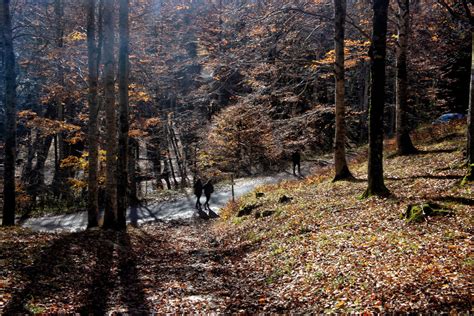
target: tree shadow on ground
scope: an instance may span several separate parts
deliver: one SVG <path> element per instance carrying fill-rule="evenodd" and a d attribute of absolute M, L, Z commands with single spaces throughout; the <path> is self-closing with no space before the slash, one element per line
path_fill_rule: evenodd
<path fill-rule="evenodd" d="M 362 179 L 354 177 L 354 178 L 346 180 L 347 182 L 358 183 L 367 182 L 367 179 Z"/>
<path fill-rule="evenodd" d="M 458 148 L 448 148 L 446 149 L 437 149 L 423 150 L 419 150 L 419 149 L 414 152 L 407 154 L 401 154 L 397 152 L 393 152 L 387 155 L 387 159 L 392 159 L 398 157 L 418 156 L 422 155 L 442 153 L 450 153 L 455 152 L 459 150 Z"/>
<path fill-rule="evenodd" d="M 117 234 L 117 241 L 119 245 L 118 252 L 118 263 L 119 279 L 122 291 L 121 294 L 121 300 L 127 307 L 130 312 L 146 315 L 150 314 L 143 286 L 140 280 L 137 266 L 138 264 L 138 256 L 131 242 L 129 233 L 123 232 Z"/>
<path fill-rule="evenodd" d="M 428 154 L 445 153 L 450 153 L 454 152 L 459 151 L 459 148 L 448 148 L 444 149 L 438 149 L 424 150 L 420 150 L 414 155 L 424 155 Z"/>
<path fill-rule="evenodd" d="M 467 197 L 453 196 L 440 196 L 436 197 L 431 197 L 427 199 L 439 202 L 449 202 L 466 205 L 469 206 L 474 206 L 474 199 L 466 198 Z"/>
<path fill-rule="evenodd" d="M 463 176 L 457 175 L 433 175 L 428 174 L 424 175 L 413 175 L 415 176 L 397 178 L 393 177 L 387 177 L 384 179 L 395 181 L 407 180 L 424 179 L 444 180 L 460 180 L 464 177 Z"/>
<path fill-rule="evenodd" d="M 163 235 L 160 245 L 153 245 L 158 239 L 154 232 L 153 235 L 143 232 L 146 239 L 151 241 L 149 246 L 156 250 L 148 256 L 146 265 L 149 269 L 148 275 L 153 276 L 152 291 L 170 302 L 180 302 L 174 309 L 180 313 L 206 311 L 204 302 L 214 301 L 211 305 L 215 304 L 220 305 L 221 312 L 236 312 L 243 309 L 254 311 L 260 308 L 256 299 L 254 298 L 264 294 L 259 292 L 263 285 L 254 284 L 244 277 L 249 271 L 235 272 L 235 266 L 230 263 L 243 259 L 245 253 L 251 251 L 251 246 L 247 244 L 241 244 L 231 248 L 220 245 L 215 238 L 206 237 L 202 233 L 203 223 L 201 227 L 196 229 L 192 235 L 181 236 L 169 243 L 170 236 Z M 235 306 L 228 301 L 235 296 L 239 298 L 240 306 Z M 180 231 L 179 224 L 175 224 L 173 229 Z M 202 310 L 196 309 L 197 305 L 202 306 Z M 181 246 L 186 239 L 186 247 Z M 199 299 L 203 299 L 202 303 Z"/>
<path fill-rule="evenodd" d="M 63 235 L 53 240 L 46 246 L 42 248 L 35 248 L 33 263 L 29 265 L 25 264 L 17 269 L 21 280 L 21 287 L 17 283 L 18 289 L 13 291 L 11 299 L 3 310 L 5 314 L 19 314 L 31 313 L 35 310 L 47 309 L 57 307 L 56 313 L 61 312 L 62 306 L 79 307 L 76 311 L 84 314 L 105 315 L 110 307 L 110 298 L 118 286 L 117 281 L 122 287 L 121 301 L 129 308 L 133 310 L 138 309 L 146 313 L 147 307 L 144 293 L 138 278 L 136 265 L 137 261 L 127 233 L 121 232 L 95 230 Z"/>

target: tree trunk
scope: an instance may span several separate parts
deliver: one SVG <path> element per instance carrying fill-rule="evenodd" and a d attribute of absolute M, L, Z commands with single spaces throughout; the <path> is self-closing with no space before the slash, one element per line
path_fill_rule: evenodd
<path fill-rule="evenodd" d="M 22 170 L 21 181 L 23 183 L 29 183 L 29 180 L 31 177 L 32 172 L 33 168 L 33 160 L 35 156 L 36 152 L 36 150 L 39 140 L 39 138 L 33 136 L 33 130 L 28 131 L 27 143 L 28 141 L 27 157 L 25 165 L 23 171 Z"/>
<path fill-rule="evenodd" d="M 467 121 L 468 121 L 467 144 L 467 159 L 469 166 L 474 163 L 474 115 L 473 105 L 474 99 L 474 25 L 472 25 L 472 18 L 471 21 L 471 73 L 470 92 L 469 105 L 468 116 Z"/>
<path fill-rule="evenodd" d="M 97 227 L 98 223 L 99 208 L 98 203 L 98 73 L 96 37 L 95 14 L 96 0 L 88 0 L 87 15 L 87 34 L 88 56 L 88 68 L 89 72 L 88 76 L 89 90 L 88 100 L 89 106 L 88 137 L 89 156 L 88 157 L 88 228 Z"/>
<path fill-rule="evenodd" d="M 128 162 L 129 182 L 130 190 L 129 194 L 130 200 L 130 204 L 136 205 L 138 201 L 137 187 L 136 174 L 136 167 L 138 155 L 139 148 L 139 144 L 137 140 L 133 138 L 129 138 L 129 158 Z"/>
<path fill-rule="evenodd" d="M 54 194 L 59 197 L 64 192 L 66 172 L 61 167 L 61 161 L 66 158 L 64 136 L 64 132 L 60 131 L 55 139 L 55 143 L 58 151 L 57 160 L 55 167 L 55 172 L 52 185 Z M 59 51 L 63 48 L 64 40 L 63 41 L 64 33 L 63 21 L 64 11 L 64 5 L 62 0 L 54 0 L 54 12 L 56 27 L 56 36 L 55 34 L 56 47 Z M 55 97 L 55 101 L 57 109 L 57 121 L 64 121 L 64 97 L 61 93 Z M 59 60 L 57 66 L 57 79 L 60 86 L 64 88 L 64 70 Z"/>
<path fill-rule="evenodd" d="M 386 48 L 387 19 L 389 0 L 374 0 L 373 5 L 373 21 L 372 44 L 369 53 L 371 61 L 371 102 L 369 106 L 369 137 L 368 170 L 368 187 L 362 197 L 368 197 L 374 195 L 384 196 L 390 194 L 384 183 L 383 172 L 383 119 L 385 96 L 385 70 Z"/>
<path fill-rule="evenodd" d="M 335 118 L 336 122 L 335 133 L 334 151 L 335 171 L 335 176 L 333 181 L 352 179 L 354 178 L 351 173 L 347 165 L 345 148 L 346 142 L 345 106 L 345 86 L 344 51 L 344 41 L 346 9 L 346 0 L 334 0 L 335 12 L 335 83 L 336 87 L 335 98 Z"/>
<path fill-rule="evenodd" d="M 416 153 L 417 151 L 413 145 L 409 133 L 407 114 L 408 85 L 407 62 L 407 58 L 408 38 L 410 29 L 409 23 L 410 15 L 409 4 L 410 0 L 397 0 L 399 9 L 398 16 L 398 40 L 396 70 L 396 137 L 397 151 L 399 155 L 406 155 Z"/>
<path fill-rule="evenodd" d="M 4 193 L 3 217 L 2 226 L 10 226 L 15 224 L 16 195 L 15 192 L 15 171 L 16 149 L 16 86 L 15 59 L 13 44 L 12 30 L 10 10 L 10 0 L 2 0 L 0 3 L 0 23 L 3 35 L 3 42 L 5 58 L 4 62 L 5 68 L 4 72 L 5 76 L 5 145 L 4 150 L 5 154 L 4 161 Z"/>
<path fill-rule="evenodd" d="M 119 140 L 118 163 L 118 185 L 117 192 L 118 198 L 117 205 L 118 225 L 119 229 L 126 229 L 126 216 L 128 196 L 128 161 L 129 155 L 128 150 L 129 146 L 128 142 L 129 122 L 129 102 L 128 93 L 129 71 L 129 23 L 128 19 L 129 13 L 129 0 L 120 0 L 119 25 L 120 46 L 119 55 Z"/>
<path fill-rule="evenodd" d="M 104 222 L 103 227 L 106 229 L 117 229 L 117 125 L 115 105 L 114 66 L 114 19 L 113 15 L 114 7 L 114 0 L 104 0 L 103 14 L 104 64 L 104 102 L 106 122 L 106 140 L 105 144 L 106 152 L 106 192 Z"/>
<path fill-rule="evenodd" d="M 181 187 L 183 188 L 185 187 L 187 182 L 187 178 L 184 160 L 179 150 L 179 147 L 177 137 L 175 132 L 174 131 L 173 122 L 170 121 L 168 127 L 169 135 L 172 148 L 176 158 L 179 175 L 181 179 Z"/>
<path fill-rule="evenodd" d="M 36 163 L 31 173 L 27 192 L 31 195 L 34 203 L 36 202 L 36 197 L 42 193 L 45 187 L 44 182 L 44 169 L 50 147 L 53 140 L 53 136 L 44 136 L 38 135 L 38 149 L 36 155 Z"/>
<path fill-rule="evenodd" d="M 161 148 L 160 144 L 159 139 L 157 136 L 153 136 L 155 137 L 150 138 L 149 142 L 147 142 L 146 147 L 147 155 L 148 159 L 150 159 L 152 163 L 153 173 L 157 180 L 157 190 L 162 189 L 163 189 L 163 186 L 161 182 L 162 177 L 161 162 Z"/>
<path fill-rule="evenodd" d="M 171 155 L 169 148 L 169 142 L 167 145 L 167 155 L 170 172 L 173 179 L 175 189 L 176 188 L 178 188 L 178 181 L 177 181 L 172 160 Z"/>

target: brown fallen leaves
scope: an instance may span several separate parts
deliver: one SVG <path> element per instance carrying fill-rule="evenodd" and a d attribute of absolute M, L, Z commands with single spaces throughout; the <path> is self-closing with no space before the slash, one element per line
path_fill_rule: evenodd
<path fill-rule="evenodd" d="M 385 165 L 387 185 L 394 195 L 386 199 L 373 198 L 361 201 L 356 198 L 365 188 L 366 182 L 331 183 L 331 171 L 327 170 L 300 181 L 291 181 L 262 188 L 261 209 L 277 211 L 271 216 L 257 219 L 252 215 L 213 224 L 199 222 L 159 223 L 129 229 L 127 233 L 105 232 L 98 230 L 69 234 L 40 234 L 17 228 L 0 228 L 0 313 L 7 314 L 17 312 L 41 313 L 74 312 L 101 314 L 109 312 L 158 313 L 321 312 L 393 312 L 472 311 L 474 263 L 473 244 L 473 185 L 458 186 L 464 170 L 458 167 L 462 159 L 463 135 L 455 136 L 424 146 L 417 144 L 424 152 L 416 156 L 388 158 Z M 399 217 L 408 205 L 428 201 L 436 201 L 456 214 L 450 217 L 434 217 L 423 223 L 409 224 Z M 351 167 L 358 179 L 365 179 L 366 163 L 357 163 Z M 293 200 L 284 204 L 277 202 L 282 195 L 292 196 Z M 254 198 L 253 193 L 239 202 L 245 203 Z"/>

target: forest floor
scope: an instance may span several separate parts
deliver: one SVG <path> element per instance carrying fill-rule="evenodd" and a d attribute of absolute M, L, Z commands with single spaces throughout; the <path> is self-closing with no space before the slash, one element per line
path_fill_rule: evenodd
<path fill-rule="evenodd" d="M 393 192 L 391 197 L 359 200 L 358 196 L 365 190 L 367 164 L 363 153 L 351 163 L 351 170 L 359 181 L 331 183 L 332 170 L 328 168 L 304 179 L 259 187 L 260 194 L 250 193 L 223 209 L 220 220 L 215 222 L 190 220 L 130 227 L 126 233 L 96 230 L 68 233 L 41 233 L 22 228 L 0 228 L 0 313 L 26 312 L 33 313 L 56 312 L 76 312 L 102 314 L 109 312 L 152 313 L 231 312 L 337 312 L 473 312 L 474 240 L 473 183 L 460 184 L 466 169 L 462 167 L 465 127 L 458 123 L 423 129 L 415 134 L 416 144 L 422 153 L 406 157 L 389 156 L 385 160 L 386 185 Z M 420 222 L 410 223 L 400 217 L 409 204 L 420 204 L 425 202 L 435 202 L 451 212 L 450 216 L 429 217 Z M 255 207 L 251 215 L 240 217 L 234 215 L 244 206 Z M 255 214 L 273 210 L 272 216 L 257 218 Z M 387 140 L 386 153 L 394 152 L 393 143 Z"/>

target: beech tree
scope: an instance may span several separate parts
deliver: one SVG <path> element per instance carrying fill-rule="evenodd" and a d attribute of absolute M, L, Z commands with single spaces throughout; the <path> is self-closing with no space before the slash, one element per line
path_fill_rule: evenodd
<path fill-rule="evenodd" d="M 88 0 L 87 5 L 87 35 L 88 57 L 88 82 L 89 86 L 88 97 L 89 110 L 88 133 L 88 145 L 89 149 L 88 164 L 88 226 L 89 228 L 98 226 L 98 212 L 99 208 L 98 203 L 98 113 L 98 61 L 98 48 L 96 44 L 96 21 L 95 16 L 96 4 L 96 0 Z"/>
<path fill-rule="evenodd" d="M 118 163 L 118 183 L 117 194 L 118 198 L 117 211 L 118 226 L 121 230 L 126 228 L 126 215 L 128 196 L 128 159 L 129 155 L 128 150 L 128 144 L 129 140 L 128 136 L 129 130 L 129 100 L 128 96 L 129 76 L 129 62 L 128 58 L 129 52 L 129 23 L 128 18 L 129 12 L 129 0 L 120 0 L 119 17 L 119 34 L 120 38 L 119 59 L 119 140 Z"/>
<path fill-rule="evenodd" d="M 410 0 L 397 0 L 398 7 L 397 32 L 398 30 L 396 65 L 396 141 L 398 154 L 403 155 L 416 153 L 417 151 L 412 142 L 409 133 L 409 127 L 407 119 L 408 80 L 407 59 L 408 40 L 410 32 Z"/>
<path fill-rule="evenodd" d="M 2 32 L 2 38 L 3 46 L 5 71 L 4 69 L 5 93 L 5 145 L 4 149 L 5 153 L 4 162 L 4 189 L 3 196 L 4 200 L 2 225 L 6 226 L 15 225 L 15 219 L 16 198 L 15 187 L 15 172 L 16 150 L 16 83 L 15 58 L 13 44 L 12 27 L 10 11 L 10 0 L 2 0 L 0 3 L 0 25 Z"/>
<path fill-rule="evenodd" d="M 362 196 L 363 198 L 375 195 L 383 196 L 390 194 L 384 183 L 383 172 L 383 119 L 385 96 L 385 75 L 386 53 L 386 41 L 389 0 L 374 0 L 373 5 L 373 17 L 372 44 L 369 51 L 369 55 L 371 62 L 371 102 L 369 108 L 369 135 L 368 170 L 368 185 L 367 189 Z"/>
<path fill-rule="evenodd" d="M 115 229 L 117 226 L 117 125 L 115 103 L 115 82 L 114 44 L 115 40 L 114 27 L 114 0 L 104 0 L 103 17 L 103 33 L 104 43 L 103 47 L 104 53 L 104 101 L 106 124 L 106 138 L 105 142 L 106 154 L 106 185 L 105 210 L 103 227 L 107 229 L 110 228 Z"/>
<path fill-rule="evenodd" d="M 335 78 L 335 118 L 336 122 L 335 131 L 334 156 L 335 168 L 335 173 L 334 181 L 346 179 L 352 179 L 353 177 L 347 165 L 345 148 L 346 142 L 345 103 L 345 68 L 344 59 L 345 57 L 344 50 L 346 7 L 346 0 L 334 0 L 335 38 L 335 62 L 334 66 Z"/>
<path fill-rule="evenodd" d="M 55 151 L 57 151 L 55 162 L 55 172 L 53 182 L 53 190 L 56 196 L 60 197 L 61 194 L 66 192 L 66 179 L 67 177 L 65 168 L 61 167 L 61 162 L 68 156 L 67 153 L 65 140 L 66 132 L 61 131 L 55 136 L 54 141 Z M 54 0 L 54 12 L 55 34 L 55 46 L 57 50 L 57 54 L 63 54 L 64 46 L 64 7 L 65 5 L 63 0 Z M 55 95 L 55 100 L 57 120 L 61 122 L 66 120 L 65 114 L 66 98 L 64 94 L 65 79 L 64 66 L 61 62 L 57 62 L 56 80 L 61 90 Z"/>

